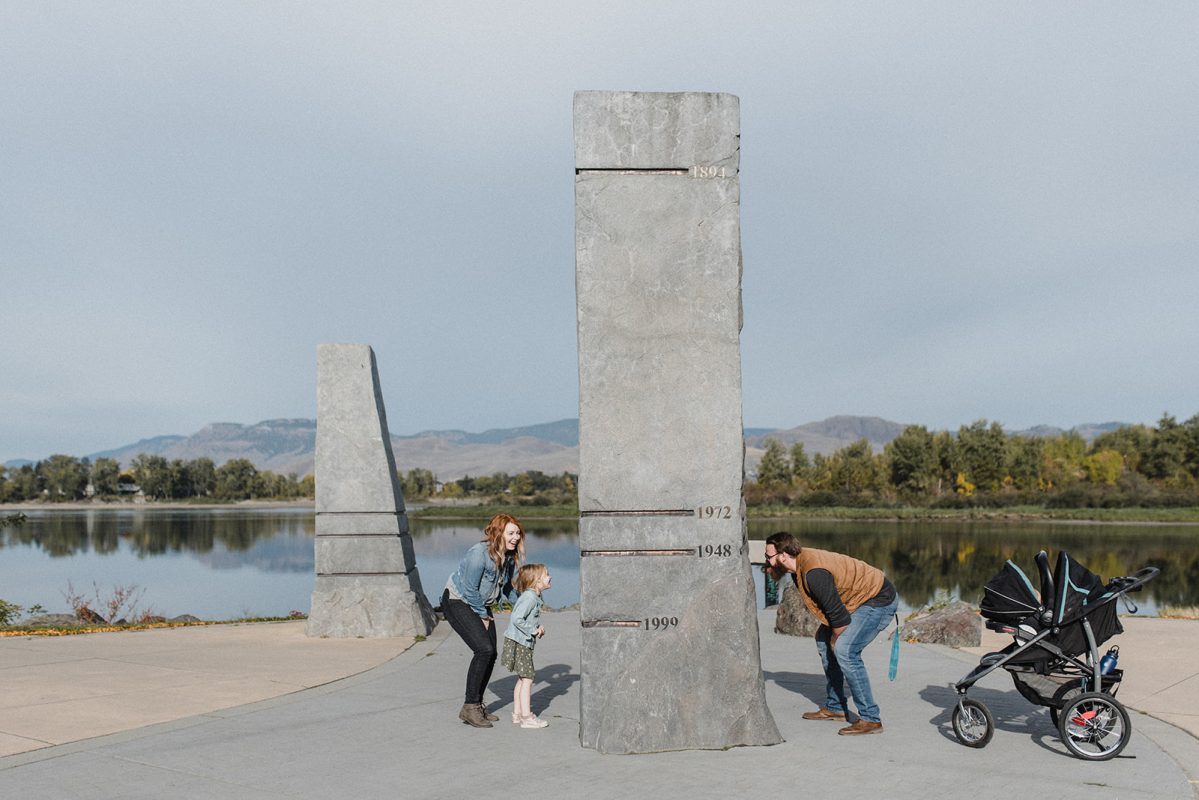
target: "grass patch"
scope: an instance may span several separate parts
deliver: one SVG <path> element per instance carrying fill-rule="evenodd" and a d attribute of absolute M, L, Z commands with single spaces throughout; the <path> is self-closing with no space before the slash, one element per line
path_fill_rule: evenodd
<path fill-rule="evenodd" d="M 93 633 L 105 633 L 172 628 L 254 623 L 286 622 L 307 619 L 307 616 L 293 611 L 289 616 L 246 616 L 234 619 L 217 621 L 198 620 L 177 622 L 163 622 L 131 623 L 115 625 L 81 623 L 77 625 L 41 625 L 33 626 L 20 624 L 0 626 L 0 637 L 33 636 L 62 636 Z"/>

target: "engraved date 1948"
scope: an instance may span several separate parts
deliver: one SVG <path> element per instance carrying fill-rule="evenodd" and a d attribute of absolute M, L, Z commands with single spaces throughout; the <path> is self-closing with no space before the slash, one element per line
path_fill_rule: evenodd
<path fill-rule="evenodd" d="M 697 554 L 700 558 L 711 557 L 728 557 L 733 555 L 733 551 L 732 544 L 708 544 L 697 547 Z"/>

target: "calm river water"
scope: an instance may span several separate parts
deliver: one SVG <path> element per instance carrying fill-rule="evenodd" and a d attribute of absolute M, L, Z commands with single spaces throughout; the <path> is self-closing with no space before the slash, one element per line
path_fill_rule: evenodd
<path fill-rule="evenodd" d="M 22 527 L 0 530 L 0 599 L 26 607 L 39 603 L 49 611 L 68 611 L 65 595 L 70 585 L 77 593 L 111 595 L 113 587 L 135 585 L 142 590 L 140 607 L 167 616 L 188 613 L 207 619 L 286 615 L 293 610 L 308 611 L 313 583 L 314 511 L 308 508 L 35 510 Z M 884 568 L 899 589 L 903 610 L 924 606 L 939 593 L 977 603 L 983 583 L 1010 557 L 1032 574 L 1032 557 L 1042 547 L 1054 554 L 1062 547 L 1101 577 L 1131 573 L 1148 564 L 1162 568 L 1162 575 L 1135 598 L 1142 614 L 1155 614 L 1160 605 L 1199 606 L 1199 527 L 1165 525 L 824 522 L 820 521 L 750 522 L 750 538 L 762 539 L 775 530 L 790 530 L 812 546 L 844 552 Z M 412 534 L 422 583 L 434 603 L 462 553 L 481 536 L 480 526 L 455 522 L 412 521 Z M 579 601 L 577 526 L 570 521 L 529 522 L 527 559 L 547 563 L 555 578 L 546 603 L 557 608 Z M 759 602 L 763 600 L 762 576 L 755 570 Z"/>

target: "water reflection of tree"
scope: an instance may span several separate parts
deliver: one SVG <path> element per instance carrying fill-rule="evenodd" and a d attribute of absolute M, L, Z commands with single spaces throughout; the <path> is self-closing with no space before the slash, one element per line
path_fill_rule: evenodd
<path fill-rule="evenodd" d="M 969 525 L 836 523 L 794 522 L 782 523 L 759 523 L 751 526 L 751 537 L 762 538 L 774 530 L 789 530 L 811 546 L 845 553 L 883 568 L 893 580 L 905 604 L 920 607 L 939 591 L 958 593 L 965 601 L 978 602 L 983 584 L 1010 558 L 1036 581 L 1033 557 L 1042 548 L 1055 557 L 1060 548 L 1103 578 L 1130 574 L 1145 566 L 1157 566 L 1162 574 L 1145 591 L 1159 605 L 1194 605 L 1199 603 L 1199 531 L 1169 526 L 1138 528 L 1125 526 Z"/>
<path fill-rule="evenodd" d="M 811 546 L 847 553 L 886 569 L 907 606 L 924 606 L 938 591 L 957 592 L 966 601 L 977 602 L 983 585 L 1010 557 L 1033 577 L 1033 557 L 1042 547 L 1054 555 L 1061 547 L 1101 577 L 1128 574 L 1146 565 L 1159 566 L 1162 575 L 1147 587 L 1145 595 L 1159 605 L 1199 606 L 1199 528 L 1177 526 L 920 523 L 816 522 L 808 520 L 750 522 L 750 537 L 760 540 L 775 530 L 790 530 Z M 31 514 L 24 525 L 0 529 L 0 546 L 37 546 L 54 558 L 84 552 L 115 553 L 124 538 L 126 547 L 139 557 L 183 552 L 209 554 L 219 545 L 226 551 L 245 552 L 264 539 L 283 535 L 311 537 L 316 526 L 312 512 L 196 510 L 52 512 Z M 414 521 L 411 534 L 429 549 L 428 537 L 444 536 L 456 552 L 482 535 L 482 523 Z M 569 520 L 530 520 L 527 526 L 529 535 L 543 541 L 577 541 L 577 524 Z"/>
<path fill-rule="evenodd" d="M 50 513 L 31 517 L 28 525 L 3 530 L 3 543 L 38 546 L 53 558 L 91 551 L 100 554 L 115 553 L 123 538 L 130 551 L 139 556 L 151 556 L 182 552 L 210 553 L 219 542 L 226 550 L 240 552 L 248 550 L 261 539 L 282 535 L 313 535 L 314 523 L 311 514 L 266 513 L 258 512 L 229 513 L 217 511 L 125 512 L 89 512 L 84 513 Z"/>

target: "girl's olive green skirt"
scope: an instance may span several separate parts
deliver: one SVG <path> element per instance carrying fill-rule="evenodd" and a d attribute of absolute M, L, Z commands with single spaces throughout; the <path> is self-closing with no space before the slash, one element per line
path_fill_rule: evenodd
<path fill-rule="evenodd" d="M 502 665 L 522 678 L 533 679 L 535 675 L 533 660 L 533 648 L 526 647 L 509 638 L 505 637 L 501 658 Z"/>

